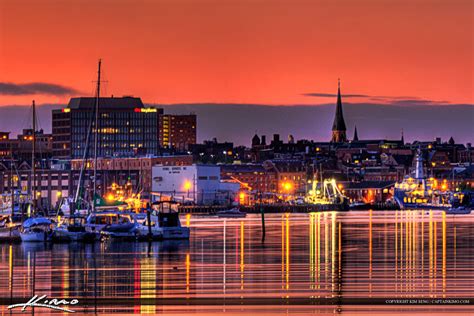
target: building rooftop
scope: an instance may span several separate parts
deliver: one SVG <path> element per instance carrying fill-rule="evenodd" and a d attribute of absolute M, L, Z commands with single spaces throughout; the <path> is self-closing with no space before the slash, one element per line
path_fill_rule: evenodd
<path fill-rule="evenodd" d="M 99 101 L 99 108 L 104 109 L 126 109 L 143 108 L 144 105 L 141 98 L 131 97 L 125 96 L 127 97 L 101 97 Z M 96 98 L 94 97 L 81 97 L 77 98 L 71 98 L 68 105 L 68 108 L 73 109 L 85 109 L 89 110 L 95 108 Z"/>

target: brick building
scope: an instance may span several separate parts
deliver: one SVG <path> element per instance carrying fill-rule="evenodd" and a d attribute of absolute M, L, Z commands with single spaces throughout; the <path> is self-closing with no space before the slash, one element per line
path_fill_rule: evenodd
<path fill-rule="evenodd" d="M 192 114 L 186 115 L 178 115 L 162 114 L 159 118 L 159 139 L 161 147 L 177 149 L 179 151 L 186 151 L 189 149 L 189 145 L 196 144 L 197 138 L 197 128 L 196 126 L 197 122 L 196 115 Z"/>

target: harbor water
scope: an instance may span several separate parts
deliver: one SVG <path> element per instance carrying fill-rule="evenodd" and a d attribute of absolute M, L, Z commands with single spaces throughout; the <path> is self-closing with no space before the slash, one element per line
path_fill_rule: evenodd
<path fill-rule="evenodd" d="M 441 211 L 352 211 L 340 212 L 265 214 L 266 236 L 262 242 L 261 215 L 253 214 L 239 219 L 226 219 L 209 216 L 182 215 L 182 224 L 191 228 L 191 240 L 144 242 L 100 242 L 93 244 L 61 244 L 37 243 L 0 244 L 0 315 L 21 314 L 59 314 L 48 308 L 7 309 L 8 305 L 26 302 L 34 295 L 77 300 L 77 304 L 68 307 L 78 314 L 88 313 L 97 314 L 160 314 L 187 315 L 191 313 L 199 315 L 222 314 L 337 314 L 352 315 L 381 314 L 388 315 L 403 311 L 412 314 L 438 314 L 474 313 L 474 215 L 447 215 Z"/>

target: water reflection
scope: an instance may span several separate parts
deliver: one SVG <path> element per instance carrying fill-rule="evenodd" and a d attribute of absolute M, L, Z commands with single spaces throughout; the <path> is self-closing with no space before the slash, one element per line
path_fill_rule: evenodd
<path fill-rule="evenodd" d="M 266 241 L 261 243 L 260 217 L 252 215 L 244 219 L 223 219 L 186 216 L 185 223 L 193 229 L 191 241 L 99 243 L 94 245 L 26 243 L 0 246 L 0 279 L 9 281 L 0 283 L 0 292 L 5 297 L 17 298 L 31 297 L 32 293 L 49 295 L 53 297 L 73 297 L 91 302 L 84 310 L 109 313 L 115 311 L 151 314 L 166 311 L 160 300 L 164 298 L 341 298 L 366 298 L 429 297 L 436 298 L 469 297 L 474 282 L 473 259 L 474 225 L 472 216 L 451 216 L 437 211 L 397 211 L 391 212 L 370 211 L 344 213 L 332 212 L 303 214 L 278 214 L 266 215 Z M 133 299 L 131 307 L 100 303 L 103 298 L 122 300 Z"/>

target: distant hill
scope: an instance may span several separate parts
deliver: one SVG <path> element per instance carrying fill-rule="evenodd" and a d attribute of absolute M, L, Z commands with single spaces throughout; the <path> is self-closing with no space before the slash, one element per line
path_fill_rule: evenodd
<path fill-rule="evenodd" d="M 322 141 L 330 139 L 335 104 L 315 105 L 276 106 L 247 104 L 172 104 L 170 105 L 156 105 L 164 108 L 166 113 L 181 114 L 196 113 L 198 117 L 198 141 L 215 138 L 221 141 L 231 141 L 238 145 L 242 144 L 249 145 L 251 137 L 256 133 L 267 135 L 267 140 L 271 139 L 273 133 L 279 133 L 282 139 L 286 139 L 289 134 L 294 135 L 295 139 L 312 139 Z M 474 142 L 474 106 L 466 104 L 452 105 L 390 105 L 355 103 L 344 103 L 344 112 L 349 140 L 353 135 L 354 125 L 357 125 L 359 138 L 364 139 L 382 138 L 399 139 L 401 130 L 404 130 L 405 140 L 410 141 L 415 139 L 431 140 L 438 136 L 445 140 L 452 136 L 458 143 Z M 0 131 L 10 131 L 15 134 L 31 125 L 31 106 L 1 106 L 0 111 Z M 38 105 L 39 126 L 47 132 L 51 131 L 51 110 L 65 106 L 58 104 Z"/>

